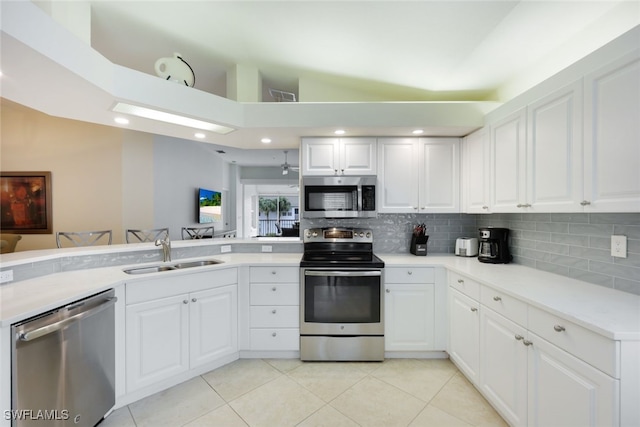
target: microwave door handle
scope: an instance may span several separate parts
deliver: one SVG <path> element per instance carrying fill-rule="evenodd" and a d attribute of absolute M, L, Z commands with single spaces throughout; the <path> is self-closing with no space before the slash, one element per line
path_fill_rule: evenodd
<path fill-rule="evenodd" d="M 327 277 L 331 276 L 350 277 L 361 277 L 365 276 L 369 277 L 374 276 L 380 276 L 382 275 L 381 271 L 377 270 L 365 271 L 331 271 L 305 270 L 305 276 L 310 276 Z"/>

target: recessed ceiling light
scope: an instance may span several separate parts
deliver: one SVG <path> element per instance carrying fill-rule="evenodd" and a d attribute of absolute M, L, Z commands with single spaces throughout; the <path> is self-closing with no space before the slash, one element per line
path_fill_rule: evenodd
<path fill-rule="evenodd" d="M 334 130 L 334 134 L 339 135 L 344 135 L 346 133 L 345 130 L 339 129 L 335 131 Z"/>
<path fill-rule="evenodd" d="M 263 138 L 262 137 L 261 142 L 267 144 L 272 142 L 273 141 L 269 138 Z"/>
<path fill-rule="evenodd" d="M 122 125 L 126 125 L 129 124 L 129 120 L 123 117 L 117 117 L 113 120 L 117 123 Z"/>
<path fill-rule="evenodd" d="M 227 134 L 235 130 L 235 129 L 229 127 L 187 117 L 162 111 L 119 102 L 112 108 L 112 111 L 164 122 L 193 128 L 215 132 L 219 134 Z"/>
<path fill-rule="evenodd" d="M 200 138 L 201 139 L 205 138 L 206 135 L 203 133 L 197 132 L 199 133 L 195 133 L 194 135 L 196 138 Z"/>
<path fill-rule="evenodd" d="M 425 131 L 422 129 L 416 129 L 411 132 L 415 135 L 417 135 L 421 134 Z"/>

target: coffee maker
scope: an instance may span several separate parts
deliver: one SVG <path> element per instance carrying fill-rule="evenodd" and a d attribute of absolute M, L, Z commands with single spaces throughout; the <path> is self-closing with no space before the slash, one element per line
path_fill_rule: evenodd
<path fill-rule="evenodd" d="M 497 264 L 505 264 L 510 262 L 512 258 L 508 248 L 508 243 L 509 229 L 505 228 L 485 227 L 487 228 L 479 228 L 479 250 L 478 259 L 480 262 Z"/>

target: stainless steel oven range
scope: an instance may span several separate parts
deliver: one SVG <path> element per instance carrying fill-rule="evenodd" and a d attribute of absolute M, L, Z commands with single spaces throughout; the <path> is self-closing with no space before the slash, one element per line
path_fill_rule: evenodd
<path fill-rule="evenodd" d="M 384 300 L 383 296 L 384 262 L 373 253 L 373 233 L 370 229 L 350 228 L 317 228 L 305 230 L 303 234 L 304 252 L 301 262 L 300 323 L 300 359 L 307 361 L 382 361 L 384 357 Z"/>

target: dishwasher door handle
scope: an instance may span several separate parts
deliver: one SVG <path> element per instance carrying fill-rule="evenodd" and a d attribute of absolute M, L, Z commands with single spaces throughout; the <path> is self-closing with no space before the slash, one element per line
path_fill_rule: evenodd
<path fill-rule="evenodd" d="M 70 317 L 48 325 L 26 332 L 20 333 L 18 337 L 20 341 L 30 341 L 62 329 L 67 326 L 81 319 L 91 316 L 108 308 L 117 302 L 117 297 L 111 297 L 100 305 L 74 315 Z"/>
<path fill-rule="evenodd" d="M 307 276 L 329 277 L 333 276 L 348 277 L 360 277 L 381 276 L 382 274 L 380 270 L 360 271 L 336 271 L 314 270 L 308 270 L 303 273 Z"/>

